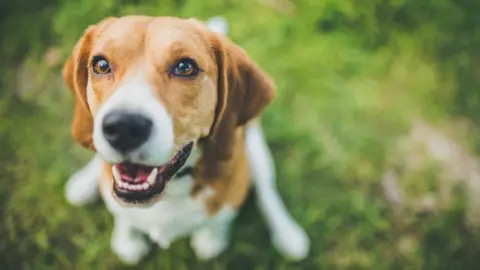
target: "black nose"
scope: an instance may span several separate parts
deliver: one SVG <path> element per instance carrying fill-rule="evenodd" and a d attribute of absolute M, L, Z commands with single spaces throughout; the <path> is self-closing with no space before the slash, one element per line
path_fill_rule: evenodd
<path fill-rule="evenodd" d="M 112 147 L 121 152 L 124 153 L 128 152 L 137 148 L 145 142 L 149 137 L 151 132 L 152 122 L 151 120 L 140 114 L 121 112 L 110 112 L 104 117 L 103 124 L 103 132 L 106 139 Z"/>

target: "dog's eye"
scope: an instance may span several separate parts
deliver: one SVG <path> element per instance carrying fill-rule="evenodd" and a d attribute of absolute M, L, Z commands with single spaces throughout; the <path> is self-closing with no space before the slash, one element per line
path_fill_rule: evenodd
<path fill-rule="evenodd" d="M 108 61 L 103 57 L 99 56 L 95 56 L 92 60 L 92 69 L 94 73 L 101 75 L 107 74 L 111 72 L 111 67 Z"/>
<path fill-rule="evenodd" d="M 198 68 L 195 62 L 191 59 L 186 58 L 188 59 L 183 59 L 176 64 L 172 70 L 172 74 L 175 76 L 186 77 L 192 77 L 198 74 L 199 69 Z"/>

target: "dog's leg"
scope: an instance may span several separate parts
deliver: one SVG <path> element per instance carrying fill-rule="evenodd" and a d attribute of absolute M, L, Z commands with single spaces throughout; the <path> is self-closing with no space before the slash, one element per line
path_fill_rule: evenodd
<path fill-rule="evenodd" d="M 68 202 L 73 205 L 78 206 L 87 204 L 95 201 L 99 196 L 98 185 L 102 172 L 103 167 L 102 162 L 99 156 L 95 155 L 89 162 L 88 164 L 74 174 L 69 178 L 65 187 L 65 195 Z"/>
<path fill-rule="evenodd" d="M 246 137 L 247 151 L 257 196 L 258 205 L 264 217 L 271 232 L 273 244 L 283 255 L 291 259 L 298 260 L 305 258 L 309 250 L 309 238 L 303 229 L 291 216 L 286 209 L 275 185 L 275 171 L 273 159 L 264 137 L 260 122 L 257 121 L 250 124 L 247 128 Z"/>
<path fill-rule="evenodd" d="M 213 220 L 193 233 L 190 243 L 198 259 L 203 260 L 209 260 L 214 258 L 224 251 L 228 247 L 230 236 L 230 228 L 233 221 L 237 215 L 237 212 L 229 207 L 225 207 L 215 216 Z"/>
<path fill-rule="evenodd" d="M 147 254 L 149 250 L 149 246 L 145 238 L 131 226 L 129 222 L 119 217 L 115 217 L 114 222 L 114 227 L 111 239 L 111 248 L 121 261 L 127 264 L 136 264 Z"/>

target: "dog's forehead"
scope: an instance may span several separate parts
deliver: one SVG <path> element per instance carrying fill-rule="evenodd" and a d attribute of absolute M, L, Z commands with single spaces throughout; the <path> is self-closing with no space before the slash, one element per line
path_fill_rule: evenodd
<path fill-rule="evenodd" d="M 128 16 L 117 19 L 105 28 L 97 37 L 94 48 L 95 51 L 102 51 L 121 50 L 124 54 L 127 51 L 142 51 L 151 49 L 156 50 L 160 50 L 170 46 L 179 46 L 192 49 L 199 48 L 204 48 L 208 46 L 207 37 L 208 31 L 194 20 L 165 17 Z"/>

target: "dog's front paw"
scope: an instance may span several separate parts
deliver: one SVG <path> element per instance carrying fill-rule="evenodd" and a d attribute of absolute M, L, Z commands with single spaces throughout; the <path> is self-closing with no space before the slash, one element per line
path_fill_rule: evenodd
<path fill-rule="evenodd" d="M 220 232 L 215 231 L 208 228 L 204 228 L 206 229 L 201 229 L 193 234 L 191 239 L 190 244 L 196 255 L 198 259 L 203 260 L 209 260 L 216 257 L 226 249 L 228 245 L 228 238 L 226 234 L 220 231 Z"/>
<path fill-rule="evenodd" d="M 171 243 L 171 239 L 162 234 L 159 230 L 153 230 L 149 232 L 150 241 L 151 240 L 159 245 L 159 247 L 163 249 L 167 249 L 169 248 Z"/>
<path fill-rule="evenodd" d="M 65 190 L 65 195 L 67 200 L 70 204 L 75 206 L 79 206 L 91 203 L 95 201 L 98 197 L 98 177 L 100 176 L 90 174 L 88 171 L 84 171 L 82 170 L 71 176 L 66 185 Z"/>
<path fill-rule="evenodd" d="M 289 259 L 294 260 L 301 260 L 307 257 L 309 251 L 310 241 L 305 231 L 298 225 L 294 223 L 285 224 L 277 230 L 272 236 L 272 240 L 273 244 L 280 253 Z"/>
<path fill-rule="evenodd" d="M 65 195 L 68 202 L 73 205 L 78 206 L 83 205 L 94 202 L 99 196 L 98 186 L 99 182 L 102 172 L 102 162 L 99 156 L 97 155 L 92 158 L 88 164 L 74 174 L 69 178 L 65 188 Z"/>
<path fill-rule="evenodd" d="M 133 236 L 128 237 L 113 237 L 111 243 L 111 247 L 113 251 L 123 263 L 131 265 L 137 264 L 142 258 L 148 254 L 150 248 L 146 240 L 140 236 Z"/>

